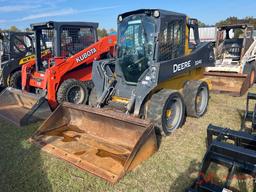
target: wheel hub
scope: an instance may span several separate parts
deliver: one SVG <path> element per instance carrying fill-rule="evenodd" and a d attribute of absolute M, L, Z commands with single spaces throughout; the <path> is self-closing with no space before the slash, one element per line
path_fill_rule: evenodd
<path fill-rule="evenodd" d="M 208 96 L 208 92 L 206 88 L 204 87 L 202 87 L 199 91 L 196 97 L 196 109 L 198 114 L 201 115 L 205 110 L 207 106 Z"/>
<path fill-rule="evenodd" d="M 178 114 L 181 114 L 181 104 L 180 100 L 176 99 L 173 99 L 169 101 L 166 108 L 165 115 L 166 125 L 167 129 L 169 129 L 171 130 L 175 128 L 180 121 L 181 115 Z"/>
<path fill-rule="evenodd" d="M 81 104 L 82 103 L 84 99 L 84 94 L 85 96 L 83 89 L 79 86 L 76 85 L 72 87 L 68 90 L 67 99 L 67 101 L 73 103 L 77 104 Z"/>

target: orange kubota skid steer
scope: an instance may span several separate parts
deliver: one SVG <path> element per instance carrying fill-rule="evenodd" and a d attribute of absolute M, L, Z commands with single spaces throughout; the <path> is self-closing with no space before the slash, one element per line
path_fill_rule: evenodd
<path fill-rule="evenodd" d="M 91 81 L 92 77 L 92 64 L 94 60 L 106 58 L 113 55 L 116 42 L 116 36 L 114 35 L 103 38 L 98 41 L 97 34 L 97 23 L 79 22 L 48 22 L 46 23 L 32 24 L 32 28 L 35 32 L 36 42 L 36 62 L 32 61 L 22 66 L 22 90 L 18 90 L 9 88 L 2 92 L 0 99 L 0 116 L 10 121 L 19 126 L 26 125 L 39 119 L 44 119 L 50 115 L 52 110 L 56 108 L 58 104 L 64 101 L 80 104 L 87 104 L 89 94 L 92 87 Z M 47 48 L 51 53 L 51 57 L 43 57 L 41 51 L 42 47 L 40 42 L 46 42 Z M 44 114 L 40 113 L 44 110 Z"/>

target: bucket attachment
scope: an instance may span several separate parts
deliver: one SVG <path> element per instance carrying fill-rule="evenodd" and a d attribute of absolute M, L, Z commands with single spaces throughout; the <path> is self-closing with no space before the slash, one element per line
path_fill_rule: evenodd
<path fill-rule="evenodd" d="M 37 121 L 40 120 L 45 120 L 51 113 L 51 111 L 47 101 L 44 97 L 35 95 L 36 94 L 27 93 L 20 90 L 8 87 L 0 94 L 0 116 L 9 121 L 20 127 L 24 126 Z"/>
<path fill-rule="evenodd" d="M 69 162 L 82 169 L 113 183 L 117 182 L 120 178 L 124 176 L 126 172 L 132 170 L 144 160 L 150 157 L 157 149 L 156 137 L 153 124 L 149 122 L 119 112 L 115 112 L 110 109 L 105 109 L 93 108 L 83 105 L 76 105 L 63 102 L 53 113 L 43 124 L 34 135 L 31 140 L 34 143 L 40 146 L 45 151 Z"/>
<path fill-rule="evenodd" d="M 206 78 L 210 80 L 212 84 L 212 90 L 210 91 L 217 93 L 227 93 L 233 96 L 241 96 L 245 94 L 249 88 L 250 86 L 250 81 L 248 75 L 244 74 L 233 73 L 217 72 L 207 72 L 204 74 Z"/>
<path fill-rule="evenodd" d="M 245 132 L 234 131 L 226 128 L 216 127 L 218 126 L 209 125 L 207 131 L 208 149 L 204 157 L 200 172 L 198 177 L 193 184 L 190 189 L 186 190 L 189 192 L 199 192 L 203 191 L 208 192 L 231 191 L 245 191 L 246 183 L 254 192 L 256 189 L 255 181 L 256 171 L 256 137 Z M 238 185 L 236 187 L 234 180 L 237 179 Z M 239 184 L 243 183 L 242 190 L 239 185 Z M 220 172 L 222 175 L 218 175 Z"/>

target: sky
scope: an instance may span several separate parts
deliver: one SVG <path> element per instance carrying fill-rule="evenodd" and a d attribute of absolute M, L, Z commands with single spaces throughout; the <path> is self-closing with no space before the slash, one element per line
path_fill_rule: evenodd
<path fill-rule="evenodd" d="M 0 29 L 8 29 L 9 27 L 14 25 L 21 29 L 25 29 L 32 23 L 48 21 L 76 21 L 97 22 L 100 24 L 100 28 L 116 28 L 116 19 L 118 14 L 133 10 L 144 8 L 158 8 L 183 13 L 191 17 L 196 18 L 205 23 L 211 25 L 230 16 L 236 16 L 240 18 L 247 16 L 251 16 L 256 17 L 256 0 L 213 0 L 209 1 L 205 0 L 132 0 L 110 0 L 106 1 L 100 0 L 41 0 L 0 0 Z"/>

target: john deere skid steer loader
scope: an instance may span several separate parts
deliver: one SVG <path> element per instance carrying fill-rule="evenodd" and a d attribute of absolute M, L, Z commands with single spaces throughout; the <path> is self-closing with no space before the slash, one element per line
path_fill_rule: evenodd
<path fill-rule="evenodd" d="M 4 88 L 9 86 L 14 88 L 21 89 L 21 65 L 33 59 L 34 59 L 34 54 L 33 33 L 29 32 L 16 32 L 9 31 L 1 33 L 1 50 L 0 73 L 0 87 Z"/>
<path fill-rule="evenodd" d="M 197 20 L 187 18 L 186 15 L 168 11 L 160 10 L 143 9 L 122 14 L 118 16 L 118 39 L 117 58 L 93 63 L 93 78 L 94 86 L 89 99 L 90 106 L 78 105 L 64 103 L 57 108 L 51 116 L 47 119 L 32 139 L 46 151 L 53 154 L 111 182 L 115 182 L 127 172 L 154 153 L 157 149 L 155 132 L 147 121 L 151 120 L 165 135 L 169 134 L 182 125 L 185 114 L 196 117 L 200 117 L 206 112 L 209 96 L 207 83 L 203 78 L 205 66 L 214 66 L 214 52 L 210 43 L 200 43 Z M 196 38 L 196 44 L 190 44 L 188 37 L 193 30 Z"/>

